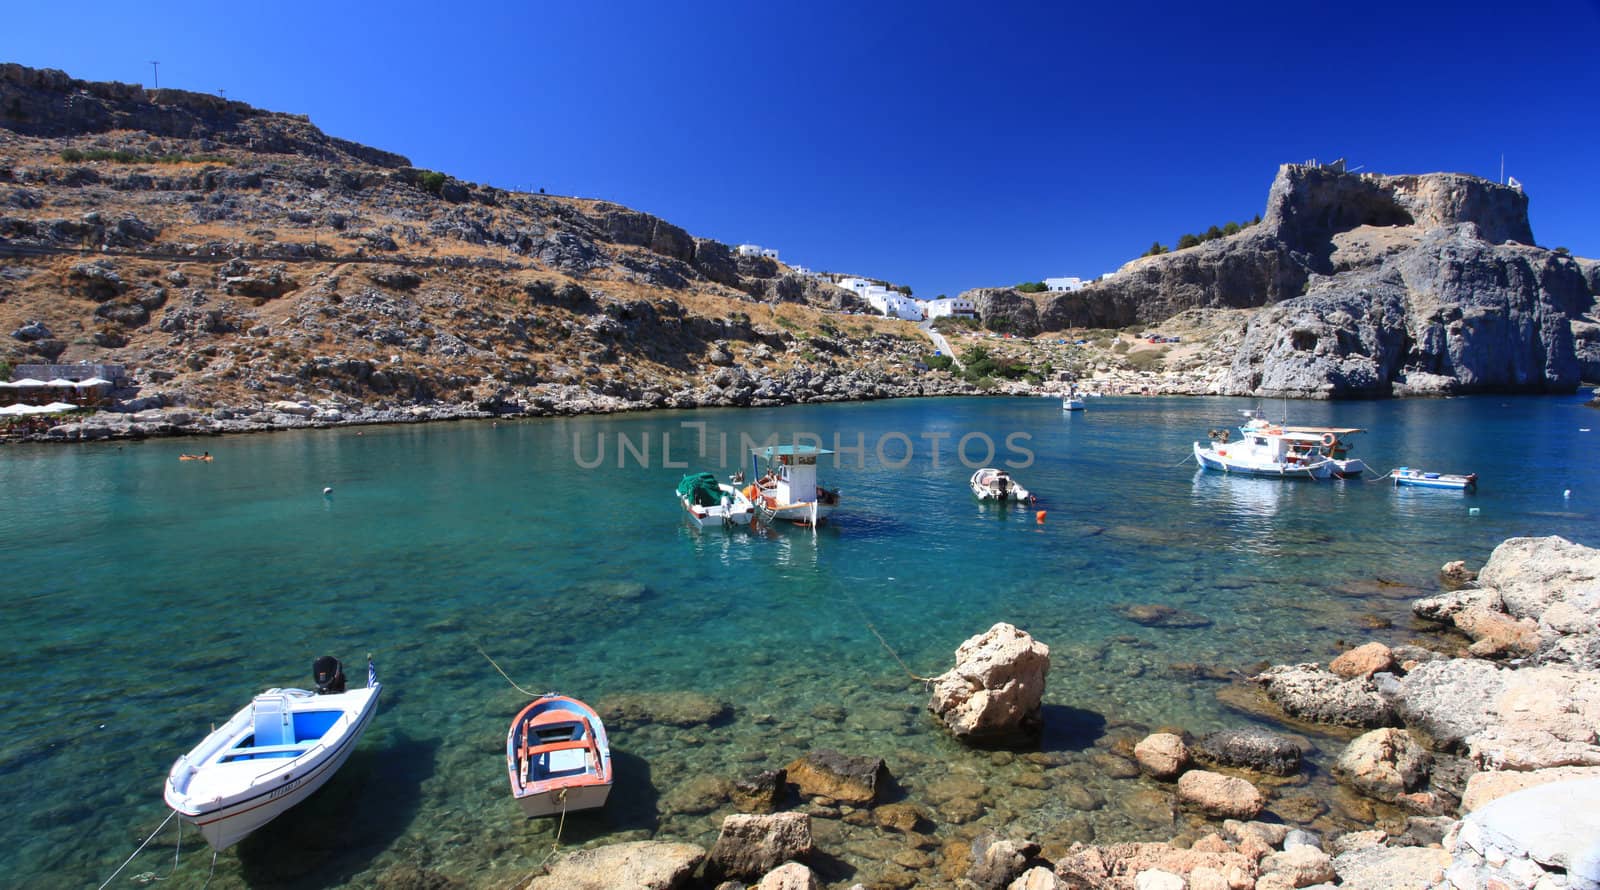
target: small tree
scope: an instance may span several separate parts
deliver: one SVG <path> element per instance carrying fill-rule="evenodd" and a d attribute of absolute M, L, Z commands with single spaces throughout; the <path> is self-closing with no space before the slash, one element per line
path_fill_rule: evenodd
<path fill-rule="evenodd" d="M 1177 246 L 1179 250 L 1190 248 L 1196 246 L 1201 243 L 1199 238 L 1192 234 L 1184 234 L 1178 239 Z"/>
<path fill-rule="evenodd" d="M 1222 231 L 1215 225 L 1213 225 L 1208 228 L 1203 237 L 1207 241 L 1213 240 L 1222 237 Z"/>
<path fill-rule="evenodd" d="M 901 285 L 895 288 L 896 291 L 908 297 L 912 296 L 913 292 L 911 287 L 908 285 Z"/>
<path fill-rule="evenodd" d="M 1024 293 L 1035 293 L 1044 292 L 1048 289 L 1043 282 L 1024 282 L 1015 286 L 1015 290 Z"/>
<path fill-rule="evenodd" d="M 1230 236 L 1236 234 L 1241 230 L 1241 226 L 1237 222 L 1229 221 L 1223 228 L 1223 234 L 1226 236 Z"/>

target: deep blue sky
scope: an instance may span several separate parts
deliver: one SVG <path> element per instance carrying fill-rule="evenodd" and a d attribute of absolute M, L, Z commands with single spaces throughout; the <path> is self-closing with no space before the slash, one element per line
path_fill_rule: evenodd
<path fill-rule="evenodd" d="M 1260 213 L 1279 163 L 1342 157 L 1370 172 L 1460 171 L 1498 179 L 1501 164 L 1527 188 L 1538 243 L 1600 258 L 1600 4 L 1593 0 L 1526 0 L 1513 4 L 1073 3 L 658 3 L 128 3 L 112 3 L 12 3 L 0 37 L 0 59 L 61 69 L 78 78 L 150 84 L 156 59 L 161 86 L 216 92 L 269 109 L 307 114 L 327 133 L 404 154 L 416 164 L 474 181 L 608 199 L 664 217 L 697 235 L 780 248 L 785 261 L 910 283 L 919 297 L 1059 275 L 1095 276 L 1183 233 Z"/>

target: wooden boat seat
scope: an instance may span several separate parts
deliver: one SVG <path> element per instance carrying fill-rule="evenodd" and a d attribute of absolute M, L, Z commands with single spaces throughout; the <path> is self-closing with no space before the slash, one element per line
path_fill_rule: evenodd
<path fill-rule="evenodd" d="M 531 767 L 537 757 L 567 750 L 585 750 L 588 755 L 584 758 L 586 769 L 599 775 L 603 767 L 594 730 L 588 718 L 573 721 L 571 713 L 552 712 L 535 716 L 523 724 L 522 743 L 518 750 L 519 771 L 524 785 L 528 782 Z M 530 736 L 536 726 L 543 725 L 553 727 L 564 724 L 570 726 L 577 736 L 548 742 L 530 744 Z"/>

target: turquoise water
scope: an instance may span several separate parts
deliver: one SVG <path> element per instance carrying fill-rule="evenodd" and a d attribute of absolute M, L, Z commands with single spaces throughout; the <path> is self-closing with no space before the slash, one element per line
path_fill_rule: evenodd
<path fill-rule="evenodd" d="M 507 792 L 501 750 L 506 724 L 525 699 L 483 659 L 479 647 L 528 690 L 556 689 L 596 703 L 637 692 L 660 708 L 690 693 L 729 703 L 730 715 L 710 726 L 626 725 L 612 728 L 620 782 L 606 811 L 567 819 L 564 846 L 649 837 L 710 843 L 726 807 L 718 784 L 783 764 L 814 746 L 885 757 L 903 798 L 935 818 L 931 843 L 1009 822 L 1047 841 L 1166 839 L 1188 823 L 1161 811 L 1162 786 L 1106 768 L 1115 744 L 1161 725 L 1205 731 L 1249 722 L 1217 701 L 1218 685 L 1174 664 L 1244 670 L 1262 661 L 1328 660 L 1341 642 L 1414 638 L 1406 607 L 1450 558 L 1479 565 L 1506 536 L 1557 534 L 1597 546 L 1596 412 L 1571 397 L 1288 404 L 1292 423 L 1366 427 L 1355 452 L 1381 473 L 1396 465 L 1481 475 L 1477 494 L 1397 489 L 1380 482 L 1289 483 L 1199 473 L 1186 457 L 1191 441 L 1235 421 L 1243 399 L 1103 399 L 1066 416 L 1051 399 L 957 399 L 300 432 L 208 440 L 214 464 L 177 462 L 193 440 L 0 449 L 0 562 L 6 569 L 0 780 L 12 817 L 0 824 L 0 873 L 17 886 L 97 886 L 165 817 L 159 794 L 169 763 L 266 685 L 306 685 L 315 655 L 338 654 L 356 679 L 364 652 L 373 651 L 386 686 L 377 721 L 344 771 L 314 798 L 217 859 L 211 887 L 368 887 L 397 865 L 432 869 L 477 886 L 499 886 L 535 867 L 553 846 L 555 824 L 522 820 Z M 865 441 L 867 452 L 820 473 L 846 497 L 835 524 L 818 532 L 693 531 L 671 494 L 682 472 L 717 468 L 722 433 L 731 473 L 741 433 L 760 440 L 773 432 Z M 1053 647 L 1044 750 L 1028 757 L 966 751 L 925 715 L 926 694 L 873 635 L 874 628 L 917 675 L 947 670 L 961 641 L 1004 619 Z M 977 504 L 954 449 L 966 433 L 989 435 L 1001 460 L 1022 458 L 1005 437 L 1034 453 L 1033 465 L 1013 470 L 1049 517 Z M 841 887 L 921 866 L 889 860 L 904 844 L 846 820 L 822 820 L 818 843 L 838 860 L 824 876 Z M 1313 776 L 1273 792 L 1291 820 L 1326 827 L 1362 813 Z M 1210 620 L 1205 628 L 1148 628 L 1123 619 L 1117 606 L 1163 603 Z M 187 831 L 169 887 L 202 886 L 212 865 L 209 848 Z M 112 886 L 173 869 L 176 832 L 170 825 Z M 706 424 L 708 458 L 698 458 L 689 422 Z M 689 469 L 662 467 L 663 435 Z M 618 467 L 618 436 L 633 444 Z"/>

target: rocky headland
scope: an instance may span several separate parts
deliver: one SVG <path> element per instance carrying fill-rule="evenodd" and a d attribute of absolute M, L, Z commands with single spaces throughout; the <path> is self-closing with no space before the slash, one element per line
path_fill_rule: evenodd
<path fill-rule="evenodd" d="M 1332 398 L 1357 398 L 1485 392 L 1573 392 L 1584 381 L 1600 381 L 1600 332 L 1594 314 L 1595 295 L 1600 292 L 1600 262 L 1536 246 L 1527 214 L 1529 197 L 1519 189 L 1460 174 L 1388 175 L 1346 172 L 1342 166 L 1283 165 L 1277 173 L 1260 222 L 1233 234 L 1176 251 L 1139 259 L 1079 291 L 1043 296 L 1001 287 L 968 291 L 988 329 L 1030 336 L 1059 330 L 1154 328 L 1186 313 L 1227 319 L 1243 330 L 1218 331 L 1202 390 L 1211 394 Z"/>

